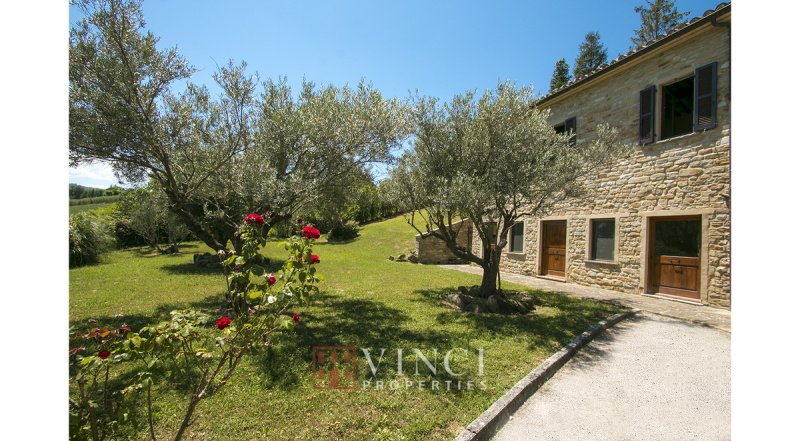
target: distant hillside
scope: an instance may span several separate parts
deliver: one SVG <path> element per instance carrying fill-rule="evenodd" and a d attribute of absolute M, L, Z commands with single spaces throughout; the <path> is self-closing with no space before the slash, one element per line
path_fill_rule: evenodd
<path fill-rule="evenodd" d="M 89 197 L 78 199 L 69 199 L 69 205 L 72 206 L 102 204 L 111 203 L 119 201 L 122 198 L 122 194 L 117 195 L 103 196 L 93 197 Z"/>
<path fill-rule="evenodd" d="M 89 187 L 73 183 L 69 183 L 69 196 L 70 200 L 74 200 L 90 198 L 104 197 L 115 196 L 119 197 L 123 192 L 125 190 L 115 185 L 105 189 Z"/>

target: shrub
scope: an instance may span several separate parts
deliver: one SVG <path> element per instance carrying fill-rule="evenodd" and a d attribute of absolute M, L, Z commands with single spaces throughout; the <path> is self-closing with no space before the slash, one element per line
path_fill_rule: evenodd
<path fill-rule="evenodd" d="M 116 330 L 96 327 L 85 332 L 76 332 L 76 338 L 100 350 L 88 352 L 82 346 L 71 349 L 71 364 L 75 371 L 70 402 L 70 434 L 73 439 L 90 439 L 95 440 L 130 438 L 126 430 L 140 431 L 137 415 L 144 415 L 151 439 L 156 439 L 152 396 L 162 390 L 157 384 L 180 386 L 176 390 L 186 393 L 187 402 L 178 431 L 171 438 L 180 440 L 194 420 L 193 416 L 199 403 L 212 394 L 219 394 L 236 370 L 242 358 L 251 353 L 264 354 L 283 330 L 291 329 L 301 321 L 300 315 L 290 309 L 293 305 L 305 303 L 310 297 L 319 293 L 318 283 L 322 280 L 315 270 L 320 257 L 312 253 L 313 241 L 319 237 L 319 231 L 309 226 L 303 230 L 304 237 L 293 236 L 285 245 L 289 257 L 280 271 L 272 274 L 263 265 L 260 250 L 266 243 L 264 219 L 250 215 L 238 231 L 243 243 L 241 252 L 220 250 L 218 255 L 222 263 L 227 285 L 225 310 L 212 316 L 199 311 L 181 310 L 171 311 L 171 320 L 135 331 L 124 324 Z"/>
<path fill-rule="evenodd" d="M 103 218 L 91 213 L 79 213 L 70 217 L 69 222 L 69 265 L 72 267 L 95 263 L 97 262 L 100 254 L 112 248 L 114 243 L 110 230 L 109 225 Z"/>
<path fill-rule="evenodd" d="M 168 207 L 168 203 L 163 195 L 151 184 L 146 187 L 127 191 L 119 203 L 115 216 L 116 225 L 115 230 L 118 236 L 120 246 L 147 245 L 162 253 L 172 253 L 177 252 L 179 242 L 187 239 L 190 235 L 186 226 Z M 167 247 L 161 248 L 162 243 L 166 243 Z"/>
<path fill-rule="evenodd" d="M 358 235 L 359 227 L 357 222 L 353 221 L 349 221 L 340 225 L 332 227 L 327 234 L 328 241 L 333 242 L 338 242 L 350 240 L 355 239 Z"/>

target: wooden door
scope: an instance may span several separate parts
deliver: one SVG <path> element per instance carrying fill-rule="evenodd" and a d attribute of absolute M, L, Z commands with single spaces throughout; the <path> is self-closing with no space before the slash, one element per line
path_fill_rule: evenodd
<path fill-rule="evenodd" d="M 648 287 L 648 292 L 696 300 L 700 300 L 700 259 L 701 237 L 701 221 L 699 217 L 677 217 L 673 218 L 654 218 L 650 220 Z"/>
<path fill-rule="evenodd" d="M 545 221 L 541 224 L 543 229 L 542 234 L 543 241 L 542 244 L 542 262 L 541 275 L 565 278 L 566 256 L 566 220 L 558 220 L 556 221 Z"/>

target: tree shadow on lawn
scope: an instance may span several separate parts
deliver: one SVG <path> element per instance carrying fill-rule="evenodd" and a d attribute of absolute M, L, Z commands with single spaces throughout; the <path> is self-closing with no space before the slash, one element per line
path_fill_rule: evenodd
<path fill-rule="evenodd" d="M 359 240 L 361 236 L 359 235 L 353 238 L 341 240 L 327 240 L 324 242 L 315 244 L 315 246 L 338 245 L 343 245 L 350 244 Z"/>
<path fill-rule="evenodd" d="M 310 380 L 311 374 L 310 368 L 312 361 L 312 346 L 349 346 L 357 348 L 357 358 L 362 359 L 361 348 L 374 349 L 378 358 L 381 347 L 386 349 L 385 363 L 390 355 L 396 354 L 397 348 L 403 348 L 405 352 L 411 352 L 411 348 L 445 348 L 452 344 L 453 336 L 445 332 L 432 330 L 416 331 L 408 327 L 414 320 L 403 311 L 369 299 L 337 296 L 322 292 L 315 300 L 314 307 L 304 312 L 297 332 L 286 333 L 280 338 L 280 342 L 263 353 L 257 363 L 267 382 L 271 385 L 286 388 L 296 385 L 301 378 Z M 299 360 L 304 360 L 299 372 L 287 368 L 287 360 Z"/>
<path fill-rule="evenodd" d="M 168 273 L 178 275 L 196 275 L 200 274 L 205 275 L 211 275 L 215 274 L 222 275 L 222 271 L 221 267 L 197 267 L 192 261 L 178 264 L 163 265 L 160 269 Z M 264 265 L 267 272 L 274 273 L 278 271 L 283 267 L 285 260 L 270 259 L 268 264 Z"/>
<path fill-rule="evenodd" d="M 73 331 L 69 335 L 69 348 L 82 347 L 86 349 L 78 354 L 84 356 L 93 354 L 101 349 L 108 349 L 108 345 L 103 345 L 92 339 L 77 338 L 76 332 L 84 333 L 97 327 L 114 331 L 123 325 L 127 325 L 135 332 L 139 332 L 143 327 L 160 323 L 169 320 L 171 311 L 182 309 L 195 309 L 210 314 L 212 321 L 225 305 L 224 293 L 220 292 L 209 296 L 201 300 L 188 303 L 178 303 L 162 304 L 156 307 L 152 314 L 139 313 L 133 314 L 125 314 L 114 316 L 99 316 L 86 319 L 69 321 Z M 74 366 L 70 366 L 70 376 L 75 375 Z M 119 381 L 127 381 L 129 377 L 124 377 Z"/>
<path fill-rule="evenodd" d="M 492 313 L 477 314 L 458 310 L 445 305 L 443 301 L 448 294 L 455 292 L 455 288 L 419 290 L 413 292 L 420 296 L 419 300 L 437 306 L 444 310 L 437 315 L 437 323 L 463 323 L 483 336 L 518 336 L 523 335 L 530 340 L 528 348 L 537 349 L 553 345 L 554 341 L 563 346 L 595 323 L 620 310 L 618 306 L 612 304 L 596 302 L 592 303 L 585 300 L 554 292 L 535 290 L 526 291 L 535 298 L 536 311 L 526 314 L 509 315 Z M 555 310 L 554 315 L 549 309 Z M 541 311 L 545 308 L 549 311 Z"/>
<path fill-rule="evenodd" d="M 133 314 L 124 314 L 113 316 L 103 316 L 91 317 L 90 319 L 74 320 L 70 321 L 70 326 L 74 326 L 75 331 L 79 331 L 84 332 L 97 327 L 110 329 L 114 330 L 123 325 L 128 325 L 133 331 L 138 332 L 142 327 L 159 323 L 170 319 L 170 312 L 174 310 L 183 309 L 196 309 L 212 315 L 222 309 L 225 305 L 225 296 L 223 291 L 216 294 L 208 296 L 202 300 L 186 303 L 174 303 L 162 304 L 156 307 L 152 314 L 139 313 Z M 71 335 L 70 340 L 75 336 Z"/>
<path fill-rule="evenodd" d="M 195 245 L 191 244 L 179 244 L 177 253 L 162 253 L 151 247 L 147 246 L 141 246 L 126 248 L 125 251 L 129 251 L 137 257 L 148 258 L 161 257 L 176 258 L 196 254 L 199 248 Z"/>

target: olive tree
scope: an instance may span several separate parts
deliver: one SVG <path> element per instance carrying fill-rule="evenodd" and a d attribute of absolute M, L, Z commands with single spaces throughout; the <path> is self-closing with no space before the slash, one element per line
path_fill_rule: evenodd
<path fill-rule="evenodd" d="M 260 82 L 257 75 L 247 73 L 246 64 L 229 62 L 213 76 L 222 92 L 214 98 L 206 87 L 189 83 L 181 93 L 174 93 L 177 81 L 189 78 L 194 70 L 175 48 L 158 49 L 158 38 L 146 30 L 139 0 L 80 1 L 86 17 L 71 29 L 69 58 L 70 156 L 72 165 L 96 161 L 109 161 L 120 178 L 135 184 L 151 178 L 168 199 L 169 207 L 195 236 L 217 251 L 225 248 L 229 240 L 238 251 L 242 245 L 237 233 L 244 213 L 268 213 L 267 226 L 291 217 L 293 211 L 316 201 L 323 185 L 332 185 L 366 164 L 387 160 L 405 135 L 403 104 L 387 99 L 363 80 L 356 88 L 319 87 L 305 81 L 296 96 L 284 79 Z"/>
<path fill-rule="evenodd" d="M 558 134 L 548 122 L 549 111 L 533 107 L 532 89 L 504 82 L 477 99 L 472 91 L 456 96 L 448 103 L 441 104 L 436 98 L 417 97 L 411 107 L 411 119 L 415 127 L 413 147 L 402 156 L 391 173 L 389 192 L 393 202 L 408 211 L 407 220 L 420 234 L 426 233 L 442 240 L 456 257 L 483 267 L 481 294 L 487 297 L 498 292 L 500 253 L 507 244 L 508 231 L 521 216 L 543 216 L 557 203 L 581 194 L 584 189 L 584 177 L 610 164 L 626 151 L 627 147 L 617 141 L 617 131 L 605 125 L 597 126 L 593 140 L 574 144 L 569 133 Z M 478 253 L 461 245 L 457 241 L 462 219 L 470 219 L 481 242 Z"/>
<path fill-rule="evenodd" d="M 177 253 L 179 249 L 179 243 L 189 237 L 189 232 L 178 216 L 168 209 L 168 202 L 163 193 L 151 183 L 151 185 L 127 191 L 118 204 L 118 210 L 126 221 L 128 227 L 144 240 L 153 249 L 163 254 Z M 166 249 L 159 246 L 166 239 Z"/>

